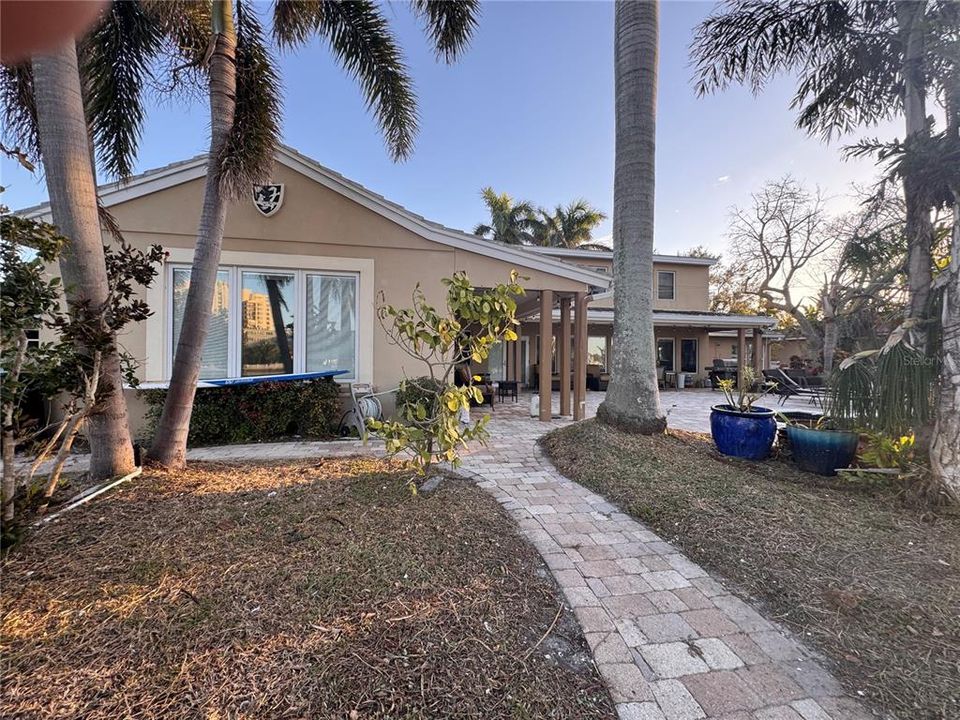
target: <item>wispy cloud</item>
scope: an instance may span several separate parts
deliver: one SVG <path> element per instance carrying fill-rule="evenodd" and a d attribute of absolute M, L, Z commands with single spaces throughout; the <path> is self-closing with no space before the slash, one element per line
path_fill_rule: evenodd
<path fill-rule="evenodd" d="M 716 182 L 721 184 L 727 182 L 731 179 L 731 175 L 724 175 L 717 178 Z"/>

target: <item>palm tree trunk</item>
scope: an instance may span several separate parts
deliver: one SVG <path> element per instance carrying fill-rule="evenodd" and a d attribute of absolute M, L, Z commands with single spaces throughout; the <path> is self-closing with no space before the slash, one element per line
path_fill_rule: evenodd
<path fill-rule="evenodd" d="M 219 162 L 234 123 L 236 83 L 236 44 L 230 0 L 214 0 L 212 15 L 214 42 L 209 71 L 209 95 L 211 118 L 211 136 L 204 199 L 192 267 L 190 284 L 183 312 L 183 321 L 175 355 L 169 388 L 149 456 L 154 461 L 167 467 L 182 467 L 186 460 L 186 445 L 204 343 L 207 335 L 220 257 L 228 201 L 221 190 Z"/>
<path fill-rule="evenodd" d="M 89 141 L 83 105 L 75 44 L 72 40 L 57 51 L 33 59 L 34 87 L 43 162 L 54 223 L 69 241 L 60 259 L 60 268 L 68 303 L 72 307 L 87 303 L 94 308 L 103 307 L 108 299 L 109 289 L 93 172 L 89 151 Z M 102 400 L 88 419 L 86 431 L 91 447 L 90 473 L 96 480 L 129 473 L 134 467 L 134 457 L 128 424 L 127 407 L 122 391 L 122 375 L 118 352 L 114 350 L 104 355 L 101 373 Z"/>
<path fill-rule="evenodd" d="M 903 50 L 901 74 L 904 80 L 903 97 L 906 142 L 917 141 L 930 137 L 925 104 L 927 91 L 924 76 L 925 13 L 926 3 L 909 0 L 898 0 L 896 9 L 900 40 Z M 910 174 L 904 174 L 903 185 L 906 208 L 905 228 L 908 244 L 908 271 L 909 317 L 925 319 L 928 312 L 932 280 L 932 251 L 934 232 L 930 216 L 931 208 L 922 191 L 921 183 Z M 915 346 L 926 352 L 927 326 L 921 323 L 912 334 Z"/>
<path fill-rule="evenodd" d="M 933 430 L 930 451 L 931 467 L 935 481 L 945 490 L 954 502 L 960 503 L 960 188 L 955 194 L 951 263 L 948 268 L 949 280 L 944 290 L 942 314 L 942 337 L 939 392 L 937 402 L 936 423 Z"/>
<path fill-rule="evenodd" d="M 661 409 L 656 372 L 653 320 L 653 251 L 656 105 L 658 53 L 658 2 L 637 2 L 623 0 L 616 3 L 615 18 L 616 148 L 613 228 L 615 305 L 611 378 L 605 400 L 598 409 L 598 420 L 631 432 L 650 433 L 662 432 L 667 424 Z"/>

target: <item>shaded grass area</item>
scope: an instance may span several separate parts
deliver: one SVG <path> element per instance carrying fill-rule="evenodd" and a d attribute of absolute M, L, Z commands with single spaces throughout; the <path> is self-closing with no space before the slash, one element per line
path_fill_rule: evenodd
<path fill-rule="evenodd" d="M 646 437 L 626 435 L 590 420 L 557 430 L 543 438 L 543 447 L 561 472 L 601 494 L 675 544 L 710 571 L 719 574 L 765 604 L 769 615 L 790 627 L 832 659 L 838 675 L 852 693 L 860 691 L 886 717 L 947 720 L 960 717 L 960 512 L 916 506 L 891 489 L 855 487 L 844 481 L 810 475 L 780 461 L 753 463 L 731 460 L 716 453 L 708 436 L 674 431 L 665 436 Z"/>
<path fill-rule="evenodd" d="M 404 485 L 408 470 L 381 461 L 350 459 L 268 466 L 199 464 L 179 473 L 154 473 L 26 538 L 3 561 L 1 717 L 36 718 L 206 718 L 529 717 L 612 718 L 613 710 L 575 621 L 563 613 L 542 643 L 561 606 L 555 586 L 533 549 L 489 496 L 471 484 L 446 478 L 435 492 L 412 497 Z"/>

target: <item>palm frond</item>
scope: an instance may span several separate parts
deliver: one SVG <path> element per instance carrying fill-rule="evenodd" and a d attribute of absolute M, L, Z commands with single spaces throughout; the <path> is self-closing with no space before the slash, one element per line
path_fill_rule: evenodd
<path fill-rule="evenodd" d="M 455 62 L 467 48 L 477 26 L 480 13 L 480 3 L 476 0 L 412 0 L 412 9 L 425 22 L 425 29 L 433 44 L 438 57 L 449 63 Z"/>
<path fill-rule="evenodd" d="M 274 153 L 280 138 L 281 101 L 279 80 L 263 36 L 263 31 L 254 11 L 244 0 L 236 0 L 236 55 L 237 73 L 236 106 L 233 126 L 219 162 L 221 189 L 227 197 L 238 198 L 250 192 L 252 185 L 267 182 L 272 169 Z"/>
<path fill-rule="evenodd" d="M 150 64 L 163 43 L 161 29 L 145 11 L 139 2 L 125 0 L 112 3 L 91 32 L 84 38 L 79 49 L 81 77 L 84 83 L 86 114 L 100 164 L 111 174 L 122 178 L 131 175 L 145 117 L 142 89 L 150 73 Z"/>
<path fill-rule="evenodd" d="M 366 98 L 367 109 L 374 113 L 392 158 L 397 161 L 405 159 L 411 154 L 419 127 L 416 95 L 400 48 L 377 4 L 369 0 L 359 0 L 344 3 L 327 0 L 311 3 L 294 0 L 280 0 L 275 6 L 273 32 L 277 43 L 285 49 L 304 44 L 314 32 L 324 38 L 340 64 L 360 85 Z"/>
<path fill-rule="evenodd" d="M 721 90 L 732 84 L 742 84 L 758 94 L 777 74 L 798 73 L 800 82 L 790 107 L 801 110 L 797 126 L 830 139 L 833 134 L 847 132 L 859 124 L 874 124 L 895 114 L 900 106 L 899 41 L 896 32 L 894 2 L 844 2 L 840 0 L 788 0 L 784 2 L 765 2 L 761 0 L 737 0 L 727 3 L 698 26 L 690 51 L 695 65 L 694 84 L 699 95 Z"/>
<path fill-rule="evenodd" d="M 33 87 L 33 76 L 31 64 L 27 62 L 11 66 L 3 65 L 0 74 L 0 95 L 3 105 L 2 111 L 3 123 L 2 137 L 7 144 L 13 146 L 14 150 L 25 154 L 34 164 L 38 164 L 40 159 L 39 129 L 37 122 L 36 108 Z"/>
<path fill-rule="evenodd" d="M 778 3 L 755 0 L 737 0 L 726 3 L 698 26 L 690 49 L 695 68 L 695 88 L 701 95 L 725 88 L 731 84 L 743 84 L 757 93 L 776 75 L 801 65 L 816 51 L 848 32 L 853 22 L 848 3 L 838 1 L 806 0 Z"/>
<path fill-rule="evenodd" d="M 203 63 L 210 40 L 211 26 L 211 3 L 192 0 L 141 0 L 144 11 L 160 29 L 164 37 L 164 47 L 157 61 L 164 66 L 158 74 L 163 77 L 163 83 L 154 82 L 154 89 L 159 95 L 174 94 L 178 96 L 195 94 L 199 97 L 206 94 L 205 79 L 207 67 Z"/>

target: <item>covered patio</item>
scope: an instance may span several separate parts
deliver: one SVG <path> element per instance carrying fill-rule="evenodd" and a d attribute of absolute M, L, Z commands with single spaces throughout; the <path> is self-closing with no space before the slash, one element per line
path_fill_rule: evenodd
<path fill-rule="evenodd" d="M 662 408 L 667 417 L 668 428 L 693 432 L 710 433 L 709 417 L 712 406 L 723 402 L 723 396 L 719 391 L 707 389 L 689 389 L 680 391 L 670 389 L 661 391 L 660 395 Z M 530 401 L 533 391 L 522 391 L 516 401 L 510 398 L 495 402 L 491 422 L 497 425 L 524 420 L 530 421 Z M 816 411 L 818 407 L 805 398 L 789 398 L 780 406 L 778 397 L 772 396 L 769 400 L 761 401 L 761 405 L 788 411 Z M 584 395 L 584 419 L 592 418 L 605 396 L 605 392 L 587 391 Z M 551 418 L 562 418 L 560 391 L 549 392 Z"/>

